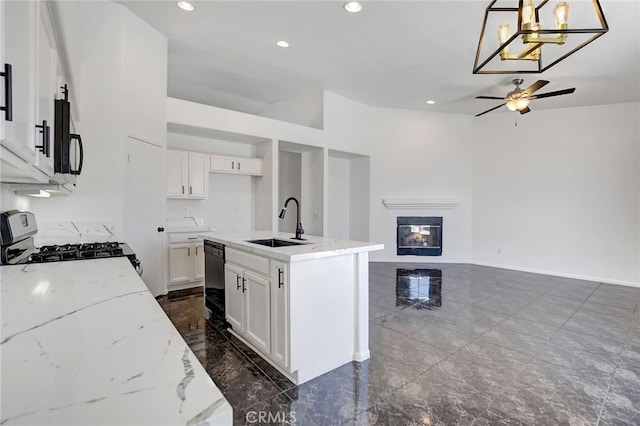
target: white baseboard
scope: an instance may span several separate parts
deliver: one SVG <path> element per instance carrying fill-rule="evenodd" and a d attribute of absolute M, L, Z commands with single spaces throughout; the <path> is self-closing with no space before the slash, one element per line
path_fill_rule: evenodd
<path fill-rule="evenodd" d="M 577 274 L 571 274 L 533 268 L 513 267 L 515 266 L 480 262 L 473 262 L 461 260 L 450 260 L 420 259 L 411 258 L 409 259 L 386 258 L 371 260 L 372 263 L 378 262 L 387 263 L 418 263 L 427 264 L 432 263 L 447 264 L 451 263 L 466 264 L 491 267 L 503 269 L 547 275 L 591 281 L 640 288 L 640 282 L 636 282 L 599 277 L 589 276 Z"/>
<path fill-rule="evenodd" d="M 577 274 L 571 274 L 554 271 L 543 270 L 534 268 L 524 268 L 497 264 L 478 262 L 470 262 L 468 263 L 481 266 L 496 267 L 494 268 L 508 269 L 517 271 L 526 272 L 569 278 L 612 284 L 621 285 L 640 288 L 640 282 L 635 282 L 599 277 L 589 276 Z"/>

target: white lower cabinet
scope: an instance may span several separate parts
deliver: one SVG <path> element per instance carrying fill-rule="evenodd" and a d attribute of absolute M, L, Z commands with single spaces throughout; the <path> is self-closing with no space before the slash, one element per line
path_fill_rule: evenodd
<path fill-rule="evenodd" d="M 204 249 L 202 241 L 195 243 L 182 243 L 169 245 L 169 273 L 170 277 L 169 284 L 175 284 L 191 282 L 203 280 L 204 276 Z"/>
<path fill-rule="evenodd" d="M 265 354 L 269 354 L 271 345 L 270 314 L 270 291 L 271 283 L 269 278 L 247 269 L 243 266 L 225 263 L 225 306 L 226 318 L 234 331 L 251 343 L 259 350 Z"/>

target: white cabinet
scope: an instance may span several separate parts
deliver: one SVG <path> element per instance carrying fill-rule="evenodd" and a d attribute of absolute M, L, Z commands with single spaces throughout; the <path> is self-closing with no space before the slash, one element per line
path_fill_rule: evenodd
<path fill-rule="evenodd" d="M 234 331 L 249 342 L 257 349 L 266 355 L 270 355 L 271 341 L 271 309 L 270 302 L 271 282 L 269 276 L 269 260 L 258 256 L 243 252 L 239 252 L 233 249 L 227 249 L 225 253 L 227 261 L 225 265 L 225 310 L 226 318 Z"/>
<path fill-rule="evenodd" d="M 36 41 L 37 29 L 37 8 L 39 2 L 29 1 L 16 1 L 4 2 L 0 5 L 2 9 L 2 51 L 1 72 L 8 74 L 3 76 L 3 81 L 0 85 L 2 92 L 0 100 L 2 107 L 11 107 L 12 113 L 11 121 L 7 115 L 7 111 L 2 111 L 2 145 L 29 164 L 34 164 L 36 157 L 34 124 L 35 104 Z M 11 97 L 4 89 L 6 79 L 11 79 Z"/>
<path fill-rule="evenodd" d="M 218 173 L 233 173 L 251 175 L 261 176 L 262 172 L 263 160 L 259 158 L 249 158 L 239 157 L 223 156 L 212 154 L 210 157 L 210 171 Z"/>
<path fill-rule="evenodd" d="M 199 281 L 204 278 L 204 251 L 203 244 L 201 241 L 196 243 L 182 243 L 169 245 L 169 284 L 175 284 Z"/>
<path fill-rule="evenodd" d="M 182 198 L 205 199 L 208 197 L 208 154 L 171 150 L 167 150 L 166 155 L 166 194 L 167 198 Z"/>
<path fill-rule="evenodd" d="M 271 280 L 272 284 L 271 289 L 271 359 L 283 368 L 288 369 L 289 365 L 289 295 L 288 264 L 279 261 L 271 260 Z"/>
<path fill-rule="evenodd" d="M 36 134 L 36 158 L 35 167 L 51 177 L 54 173 L 54 139 L 55 101 L 58 90 L 58 56 L 54 30 L 48 15 L 49 11 L 45 3 L 41 3 L 39 14 L 37 31 L 38 35 L 37 50 L 37 82 L 36 117 L 36 126 L 40 126 Z"/>

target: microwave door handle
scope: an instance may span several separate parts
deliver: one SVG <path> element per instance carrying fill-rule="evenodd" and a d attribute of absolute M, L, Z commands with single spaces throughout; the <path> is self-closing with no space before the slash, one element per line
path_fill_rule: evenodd
<path fill-rule="evenodd" d="M 71 140 L 77 140 L 80 151 L 80 158 L 78 168 L 77 170 L 70 170 L 70 174 L 75 175 L 80 175 L 83 165 L 83 158 L 84 156 L 82 140 L 80 135 L 78 134 L 71 134 L 69 135 Z"/>

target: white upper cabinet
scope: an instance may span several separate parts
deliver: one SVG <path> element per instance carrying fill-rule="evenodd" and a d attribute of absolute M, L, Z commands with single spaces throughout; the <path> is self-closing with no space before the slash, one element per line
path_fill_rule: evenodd
<path fill-rule="evenodd" d="M 190 152 L 188 153 L 189 163 L 189 191 L 188 196 L 191 198 L 199 198 L 204 199 L 208 197 L 208 154 L 203 154 Z"/>
<path fill-rule="evenodd" d="M 186 198 L 187 194 L 188 178 L 188 153 L 180 151 L 166 150 L 166 196 L 169 198 Z"/>
<path fill-rule="evenodd" d="M 263 160 L 259 158 L 253 158 L 237 157 L 223 156 L 212 154 L 210 157 L 210 171 L 220 173 L 236 173 L 241 174 L 261 176 L 262 172 Z"/>
<path fill-rule="evenodd" d="M 204 199 L 208 198 L 208 162 L 209 158 L 208 154 L 171 150 L 167 150 L 166 155 L 166 194 L 167 198 L 181 198 Z"/>
<path fill-rule="evenodd" d="M 34 122 L 35 106 L 35 75 L 37 23 L 37 7 L 39 2 L 31 1 L 2 1 L 0 5 L 2 12 L 2 32 L 1 36 L 2 50 L 1 72 L 5 74 L 0 85 L 2 92 L 0 99 L 1 107 L 10 109 L 11 113 L 5 110 L 1 112 L 3 128 L 2 133 L 2 145 L 29 164 L 34 164 L 36 159 Z M 4 90 L 11 79 L 10 90 Z"/>
<path fill-rule="evenodd" d="M 6 182 L 32 182 L 49 183 L 49 177 L 54 175 L 54 140 L 55 101 L 58 90 L 58 73 L 59 51 L 57 45 L 54 26 L 52 22 L 48 2 L 24 1 L 13 1 L 0 3 L 0 19 L 2 31 L 0 39 L 0 48 L 2 52 L 1 71 L 3 75 L 1 87 L 0 104 L 4 109 L 0 112 L 0 133 L 2 137 L 0 155 L 2 164 L 1 181 Z"/>
<path fill-rule="evenodd" d="M 54 171 L 53 163 L 54 159 L 54 139 L 55 101 L 58 90 L 58 75 L 57 71 L 58 65 L 58 58 L 54 30 L 48 15 L 49 10 L 45 2 L 41 2 L 37 30 L 38 35 L 37 52 L 37 80 L 36 119 L 37 130 L 35 135 L 36 141 L 36 147 L 43 147 L 37 149 L 35 166 L 49 176 L 53 175 Z"/>

